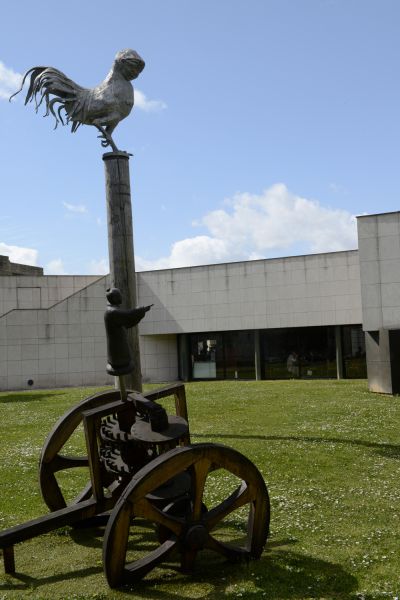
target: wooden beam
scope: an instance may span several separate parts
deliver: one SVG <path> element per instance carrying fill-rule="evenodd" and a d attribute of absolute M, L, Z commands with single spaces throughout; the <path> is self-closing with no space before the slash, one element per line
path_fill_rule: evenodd
<path fill-rule="evenodd" d="M 105 171 L 109 253 L 110 271 L 112 286 L 118 288 L 122 294 L 123 308 L 137 308 L 136 276 L 135 269 L 130 181 L 129 166 L 129 154 L 122 152 L 108 152 L 103 155 Z M 127 329 L 127 333 L 131 348 L 134 367 L 132 374 L 126 375 L 127 387 L 142 392 L 142 383 L 138 327 Z"/>

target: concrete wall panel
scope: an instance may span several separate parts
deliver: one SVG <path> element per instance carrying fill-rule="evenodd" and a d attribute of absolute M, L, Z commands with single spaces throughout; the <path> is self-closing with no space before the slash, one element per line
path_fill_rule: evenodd
<path fill-rule="evenodd" d="M 139 305 L 154 303 L 153 308 L 139 326 L 143 376 L 146 381 L 172 381 L 178 378 L 177 334 L 184 332 L 215 331 L 361 323 L 360 281 L 357 251 L 344 252 L 139 273 L 138 278 Z M 0 346 L 7 348 L 6 360 L 1 362 L 0 383 L 4 389 L 25 389 L 30 378 L 34 381 L 34 387 L 111 384 L 113 380 L 106 372 L 106 346 L 103 316 L 106 303 L 105 290 L 108 285 L 108 278 L 88 277 L 5 277 L 0 278 Z M 20 303 L 32 304 L 31 308 L 17 310 L 19 296 Z M 392 229 L 388 226 L 386 236 L 390 238 Z M 375 291 L 370 291 L 369 296 L 374 297 Z"/>
<path fill-rule="evenodd" d="M 299 327 L 311 324 L 323 324 L 322 311 L 330 311 L 330 324 L 344 324 L 340 319 L 346 309 L 346 323 L 361 323 L 360 280 L 357 251 L 345 252 L 228 264 L 139 273 L 138 278 L 140 303 L 154 303 L 155 307 L 140 325 L 141 335 L 162 334 L 175 334 L 186 332 L 241 329 L 246 323 L 260 329 L 271 327 L 291 327 L 294 314 Z M 161 310 L 165 311 L 165 318 L 160 318 Z"/>

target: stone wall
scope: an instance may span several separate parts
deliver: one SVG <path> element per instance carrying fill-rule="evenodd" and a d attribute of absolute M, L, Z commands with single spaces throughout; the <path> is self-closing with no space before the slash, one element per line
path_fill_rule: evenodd
<path fill-rule="evenodd" d="M 140 335 L 140 341 L 141 363 L 143 378 L 143 382 L 170 382 L 178 379 L 178 363 L 177 340 L 176 335 L 153 335 L 155 336 Z"/>
<path fill-rule="evenodd" d="M 0 277 L 0 316 L 16 309 L 41 309 L 48 308 L 61 301 L 101 278 L 97 276 L 13 276 L 9 275 Z"/>
<path fill-rule="evenodd" d="M 362 318 L 363 328 L 366 334 L 367 368 L 368 373 L 369 389 L 375 392 L 395 394 L 400 393 L 400 372 L 398 366 L 400 359 L 400 212 L 392 212 L 383 214 L 362 216 L 358 218 L 359 254 L 361 279 Z"/>
<path fill-rule="evenodd" d="M 178 379 L 177 334 L 193 332 L 352 324 L 361 323 L 361 302 L 358 251 L 315 255 L 137 273 L 139 305 L 155 304 L 139 326 L 143 381 L 166 382 Z M 106 343 L 103 317 L 106 304 L 105 291 L 109 284 L 108 277 L 74 277 L 70 276 L 14 277 L 0 277 L 0 390 L 25 389 L 29 387 L 53 387 L 112 384 L 114 379 L 106 374 Z"/>
<path fill-rule="evenodd" d="M 105 299 L 105 279 L 103 278 L 47 309 L 25 309 L 13 310 L 0 318 L 0 344 L 2 359 L 0 363 L 0 389 L 22 389 L 30 387 L 60 387 L 78 385 L 100 385 L 112 383 L 112 378 L 108 376 L 105 369 L 106 361 L 106 350 L 103 318 Z"/>
<path fill-rule="evenodd" d="M 146 319 L 142 322 L 141 331 L 142 335 L 175 334 L 185 332 L 218 331 L 350 324 L 361 323 L 361 301 L 358 251 L 348 251 L 304 256 L 165 270 L 140 273 L 138 279 L 140 304 L 155 304 Z"/>
<path fill-rule="evenodd" d="M 10 262 L 9 257 L 7 256 L 0 255 L 0 276 L 7 275 L 32 275 L 36 276 L 43 275 L 43 268 L 34 266 L 15 263 Z"/>
<path fill-rule="evenodd" d="M 377 215 L 369 215 L 358 217 L 359 257 L 360 262 L 363 327 L 365 331 L 379 330 L 381 328 L 389 329 L 400 328 L 400 212 Z"/>
<path fill-rule="evenodd" d="M 0 390 L 13 390 L 35 388 L 50 388 L 86 385 L 112 385 L 115 380 L 106 373 L 106 341 L 104 323 L 104 313 L 106 304 L 105 291 L 109 284 L 108 278 L 104 277 L 88 278 L 90 284 L 47 308 L 43 307 L 13 309 L 0 317 Z M 146 381 L 165 382 L 176 380 L 178 375 L 177 360 L 176 336 L 145 336 L 140 339 L 143 374 Z M 52 277 L 40 288 L 44 299 L 43 290 L 47 290 L 48 294 L 46 302 L 50 302 L 49 297 L 58 297 L 69 289 L 65 284 L 74 285 L 73 278 Z M 7 289 L 18 290 L 17 281 L 9 282 Z"/>

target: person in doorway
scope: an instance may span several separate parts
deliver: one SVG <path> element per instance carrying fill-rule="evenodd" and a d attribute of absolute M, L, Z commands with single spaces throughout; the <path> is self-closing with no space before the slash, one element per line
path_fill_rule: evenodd
<path fill-rule="evenodd" d="M 291 351 L 287 359 L 287 370 L 290 375 L 291 378 L 298 378 L 299 376 L 299 364 L 298 355 L 295 351 Z"/>

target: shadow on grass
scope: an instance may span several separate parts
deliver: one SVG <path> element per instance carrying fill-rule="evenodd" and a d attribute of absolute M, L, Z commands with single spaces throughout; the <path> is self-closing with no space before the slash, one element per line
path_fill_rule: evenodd
<path fill-rule="evenodd" d="M 62 581 L 66 581 L 89 576 L 101 573 L 103 569 L 100 567 L 89 567 L 87 568 L 66 573 L 60 573 L 41 578 L 37 578 L 18 572 L 8 576 L 9 582 L 0 584 L 0 591 L 4 590 L 8 590 L 12 591 L 17 590 L 31 590 L 50 584 Z M 14 583 L 15 579 L 21 583 Z"/>
<path fill-rule="evenodd" d="M 230 597 L 243 589 L 242 598 L 265 598 L 264 592 L 269 599 L 285 598 L 290 599 L 301 599 L 306 597 L 323 598 L 348 599 L 350 594 L 358 588 L 358 580 L 339 565 L 295 552 L 290 546 L 297 544 L 296 540 L 290 538 L 268 541 L 261 560 L 233 564 L 228 562 L 217 554 L 209 551 L 199 552 L 196 560 L 195 571 L 191 575 L 183 574 L 179 567 L 179 554 L 175 553 L 172 559 L 168 559 L 154 570 L 143 580 L 134 584 L 124 586 L 121 591 L 152 600 L 176 600 L 178 590 L 181 599 L 193 597 L 188 587 L 197 586 L 202 589 L 202 597 L 211 599 Z M 102 545 L 104 526 L 85 529 L 71 529 L 70 534 L 73 540 L 79 545 L 96 548 Z M 152 525 L 140 520 L 142 528 L 138 534 L 134 543 L 134 548 L 142 556 L 155 548 L 148 548 L 148 540 L 155 535 Z M 34 588 L 53 582 L 71 579 L 71 573 L 56 575 L 40 580 L 25 577 L 26 585 Z M 75 572 L 76 577 L 83 577 L 102 571 L 94 568 Z M 18 589 L 11 586 L 7 589 Z M 184 589 L 188 589 L 187 596 Z"/>
<path fill-rule="evenodd" d="M 322 598 L 348 599 L 358 586 L 358 580 L 339 565 L 288 550 L 283 547 L 291 541 L 284 540 L 269 545 L 260 560 L 248 563 L 230 564 L 211 553 L 200 553 L 197 560 L 195 573 L 188 575 L 181 573 L 177 563 L 169 561 L 152 572 L 147 578 L 135 584 L 122 587 L 120 591 L 152 600 L 176 600 L 178 591 L 180 598 L 192 598 L 193 585 L 202 590 L 202 598 L 215 599 L 240 594 L 243 598 L 302 599 L 307 597 Z M 91 567 L 67 573 L 59 573 L 42 578 L 38 578 L 18 573 L 0 586 L 0 590 L 32 592 L 49 584 L 83 578 L 101 573 L 102 567 Z"/>
<path fill-rule="evenodd" d="M 191 575 L 184 575 L 178 571 L 170 573 L 174 566 L 170 564 L 159 570 L 150 577 L 131 587 L 125 586 L 123 590 L 151 600 L 172 600 L 176 598 L 177 586 L 181 586 L 180 598 L 192 598 L 193 586 L 208 586 L 208 591 L 204 590 L 202 597 L 212 599 L 236 596 L 240 595 L 243 599 L 303 599 L 308 597 L 323 598 L 348 599 L 358 586 L 358 580 L 338 565 L 287 550 L 268 551 L 268 544 L 267 549 L 259 561 L 252 561 L 248 564 L 229 564 L 213 554 L 199 555 L 196 564 L 196 571 Z M 185 588 L 190 586 L 186 596 Z M 171 592 L 167 591 L 171 585 Z"/>
<path fill-rule="evenodd" d="M 0 403 L 11 403 L 28 402 L 35 401 L 48 400 L 54 397 L 65 395 L 65 392 L 44 391 L 42 392 L 30 392 L 3 394 L 0 395 Z"/>
<path fill-rule="evenodd" d="M 226 439 L 259 440 L 264 441 L 286 441 L 303 442 L 327 444 L 335 443 L 340 444 L 366 447 L 374 450 L 385 458 L 391 458 L 400 459 L 400 445 L 370 442 L 362 440 L 354 440 L 342 438 L 328 438 L 305 436 L 278 436 L 272 435 L 268 436 L 256 435 L 226 434 L 204 434 L 192 433 L 192 438 L 219 439 L 217 440 Z"/>

